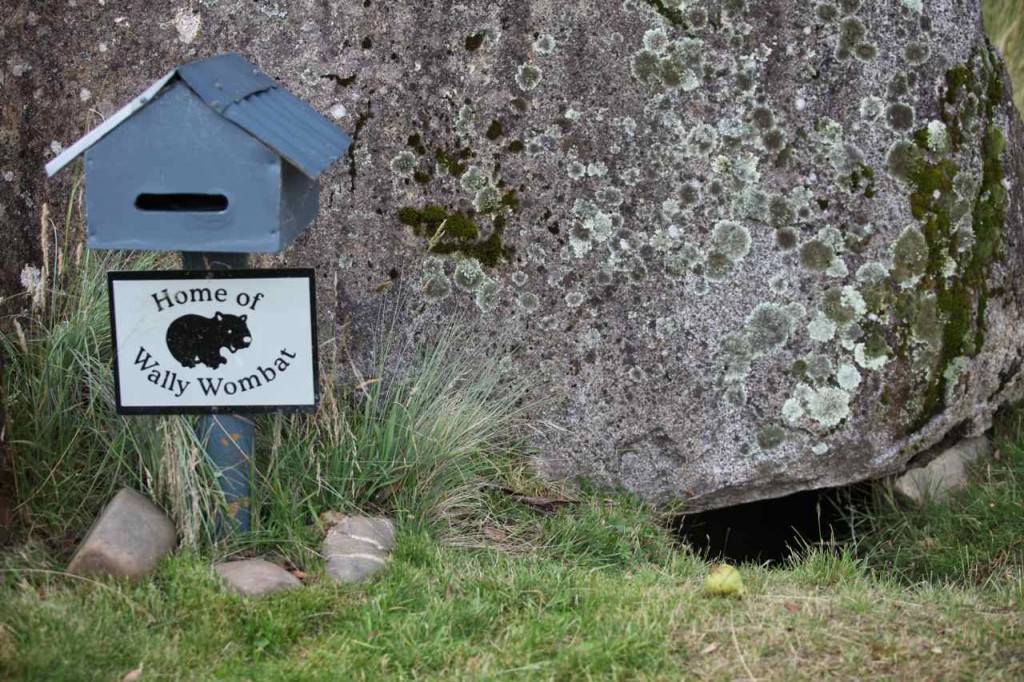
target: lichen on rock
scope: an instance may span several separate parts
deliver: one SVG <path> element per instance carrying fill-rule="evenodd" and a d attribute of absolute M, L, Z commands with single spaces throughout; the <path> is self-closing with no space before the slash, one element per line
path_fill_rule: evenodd
<path fill-rule="evenodd" d="M 321 217 L 284 257 L 288 263 L 317 266 L 322 330 L 345 329 L 353 348 L 367 348 L 382 307 L 404 301 L 403 332 L 420 339 L 458 314 L 524 366 L 542 367 L 548 420 L 558 427 L 534 440 L 546 473 L 630 490 L 652 500 L 686 499 L 696 508 L 731 504 L 888 473 L 962 424 L 980 429 L 999 403 L 1024 391 L 1016 377 L 1024 343 L 1018 334 L 1024 290 L 1019 189 L 1024 140 L 1021 123 L 1005 98 L 999 58 L 984 42 L 975 3 L 905 0 L 899 3 L 695 0 L 684 3 L 604 0 L 570 6 L 500 0 L 488 4 L 294 4 L 286 19 L 234 12 L 228 3 L 204 3 L 203 29 L 189 46 L 200 52 L 241 50 L 318 111 L 339 111 L 355 142 L 346 163 L 321 177 Z M 82 89 L 124 102 L 182 58 L 179 41 L 144 18 L 143 9 L 92 4 L 87 13 L 68 13 L 60 44 L 34 46 L 16 25 L 5 36 L 31 66 L 10 90 L 2 139 L 25 139 L 26 160 L 0 144 L 5 166 L 34 178 L 52 140 L 77 140 L 89 115 Z M 118 13 L 137 30 L 105 56 L 94 51 Z M 18 234 L 37 232 L 34 212 L 18 197 Z M 37 198 L 42 188 L 25 179 L 24 195 Z M 381 281 L 403 283 L 380 292 Z"/>

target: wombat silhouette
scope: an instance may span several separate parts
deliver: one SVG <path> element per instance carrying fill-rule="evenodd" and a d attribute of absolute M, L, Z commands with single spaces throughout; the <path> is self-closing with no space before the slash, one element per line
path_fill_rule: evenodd
<path fill-rule="evenodd" d="M 225 346 L 233 353 L 250 346 L 252 339 L 246 323 L 247 316 L 217 313 L 212 319 L 193 314 L 184 315 L 171 322 L 166 333 L 166 344 L 172 355 L 183 367 L 190 368 L 202 364 L 212 369 L 216 369 L 227 361 L 221 354 L 220 349 Z"/>

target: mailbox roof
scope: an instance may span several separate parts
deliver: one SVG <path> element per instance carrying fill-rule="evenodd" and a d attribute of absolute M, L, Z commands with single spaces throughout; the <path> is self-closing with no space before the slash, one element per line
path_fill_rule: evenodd
<path fill-rule="evenodd" d="M 148 103 L 159 98 L 159 94 L 169 82 L 180 79 L 208 106 L 226 119 L 243 128 L 309 177 L 315 179 L 343 155 L 350 145 L 350 138 L 306 103 L 281 88 L 278 83 L 238 54 L 225 54 L 180 66 L 154 83 L 142 94 L 47 164 L 46 171 L 50 177 Z"/>

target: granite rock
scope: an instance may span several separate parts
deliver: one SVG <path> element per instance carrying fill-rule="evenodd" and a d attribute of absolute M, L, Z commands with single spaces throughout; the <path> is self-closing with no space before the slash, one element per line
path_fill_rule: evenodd
<path fill-rule="evenodd" d="M 259 263 L 317 267 L 320 329 L 342 332 L 356 365 L 366 369 L 378 320 L 397 309 L 401 332 L 420 340 L 455 316 L 476 322 L 480 335 L 472 352 L 499 358 L 508 372 L 537 372 L 550 431 L 533 439 L 546 474 L 626 489 L 653 501 L 686 500 L 698 510 L 893 474 L 954 434 L 980 434 L 999 405 L 1022 397 L 1024 258 L 1020 193 L 1024 133 L 999 56 L 985 40 L 977 1 L 823 2 L 718 0 L 678 3 L 604 0 L 576 4 L 502 0 L 453 3 L 283 3 L 255 0 L 244 13 L 231 4 L 21 2 L 6 13 L 1 51 L 5 92 L 0 121 L 0 175 L 12 192 L 2 208 L 21 258 L 31 256 L 41 202 L 65 203 L 74 173 L 44 184 L 42 163 L 100 121 L 94 113 L 125 102 L 177 63 L 234 49 L 352 134 L 351 154 L 322 179 L 321 217 L 282 258 Z"/>

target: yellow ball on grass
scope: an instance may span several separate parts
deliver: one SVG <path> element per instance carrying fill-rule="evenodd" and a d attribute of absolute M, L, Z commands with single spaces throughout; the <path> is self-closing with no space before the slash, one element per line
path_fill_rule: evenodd
<path fill-rule="evenodd" d="M 733 566 L 726 564 L 719 564 L 714 567 L 707 577 L 705 584 L 706 593 L 713 596 L 733 596 L 738 597 L 742 595 L 744 591 L 743 581 L 740 572 Z"/>

